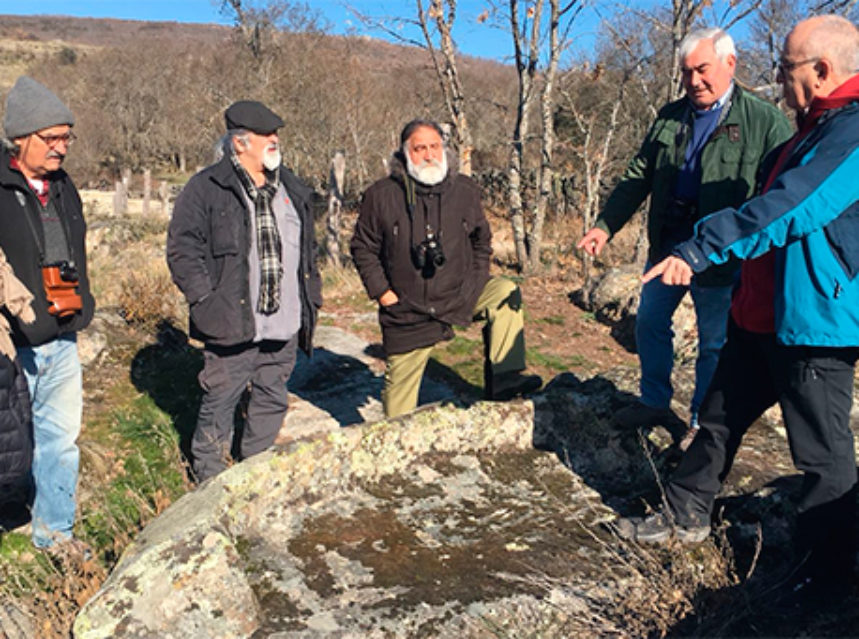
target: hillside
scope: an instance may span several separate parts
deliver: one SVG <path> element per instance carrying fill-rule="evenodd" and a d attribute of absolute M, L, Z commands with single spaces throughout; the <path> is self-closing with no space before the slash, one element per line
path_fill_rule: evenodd
<path fill-rule="evenodd" d="M 58 15 L 39 15 L 25 16 L 0 14 L 0 92 L 12 84 L 6 78 L 12 75 L 12 67 L 20 74 L 30 64 L 48 59 L 68 47 L 80 53 L 107 47 L 120 47 L 136 42 L 151 40 L 161 40 L 179 43 L 205 45 L 217 45 L 231 39 L 235 32 L 232 27 L 214 24 L 127 20 L 106 18 L 82 18 Z M 390 67 L 403 68 L 429 64 L 425 52 L 419 48 L 391 43 L 368 36 L 345 36 L 325 34 L 320 36 L 325 42 L 325 47 L 355 57 L 358 64 L 365 68 L 379 68 Z M 461 62 L 464 69 L 476 69 L 483 73 L 502 70 L 513 71 L 494 61 L 462 55 Z"/>
<path fill-rule="evenodd" d="M 235 28 L 215 25 L 43 16 L 0 16 L 0 111 L 4 95 L 17 77 L 25 72 L 46 85 L 66 101 L 75 114 L 78 141 L 67 165 L 79 185 L 111 186 L 127 168 L 138 174 L 148 167 L 160 178 L 183 183 L 196 167 L 209 164 L 212 144 L 222 132 L 223 110 L 236 99 L 261 100 L 285 118 L 290 139 L 283 150 L 286 163 L 314 186 L 325 189 L 331 157 L 340 150 L 347 152 L 347 182 L 356 193 L 377 176 L 391 152 L 401 125 L 417 116 L 446 121 L 448 112 L 427 50 L 366 37 L 330 35 L 316 31 L 266 31 L 259 51 L 253 51 Z M 457 63 L 470 106 L 479 116 L 470 124 L 475 141 L 475 157 L 500 167 L 507 155 L 506 134 L 511 130 L 516 81 L 515 69 L 492 61 L 461 56 Z"/>
<path fill-rule="evenodd" d="M 53 15 L 33 15 L 29 16 L 9 15 L 0 15 L 0 37 L 31 42 L 60 41 L 71 44 L 97 46 L 120 46 L 132 40 L 155 38 L 168 38 L 200 42 L 216 43 L 229 36 L 232 28 L 220 25 L 171 22 L 155 22 L 101 18 L 81 18 Z"/>

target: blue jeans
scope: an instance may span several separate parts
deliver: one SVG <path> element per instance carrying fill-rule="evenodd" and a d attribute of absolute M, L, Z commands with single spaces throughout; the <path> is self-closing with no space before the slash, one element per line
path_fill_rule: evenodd
<path fill-rule="evenodd" d="M 668 408 L 673 392 L 671 381 L 674 354 L 673 343 L 672 317 L 686 292 L 690 290 L 695 308 L 698 334 L 698 353 L 695 370 L 695 388 L 690 407 L 693 417 L 696 415 L 715 371 L 720 351 L 725 341 L 732 286 L 720 287 L 700 287 L 693 281 L 690 287 L 666 285 L 656 278 L 643 286 L 636 320 L 636 342 L 641 368 L 640 392 L 642 404 L 657 408 Z M 645 271 L 652 266 L 648 262 Z"/>
<path fill-rule="evenodd" d="M 76 441 L 81 429 L 82 407 L 82 375 L 75 334 L 66 334 L 39 346 L 18 348 L 17 353 L 28 383 L 32 407 L 34 431 L 34 454 L 32 470 L 35 487 L 35 496 L 32 512 L 32 537 L 35 547 L 47 547 L 71 537 L 76 505 L 75 497 L 79 463 L 79 451 Z"/>

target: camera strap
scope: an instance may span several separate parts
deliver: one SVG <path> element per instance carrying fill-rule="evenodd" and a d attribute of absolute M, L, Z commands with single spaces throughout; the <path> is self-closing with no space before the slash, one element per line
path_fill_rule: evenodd
<path fill-rule="evenodd" d="M 411 250 L 415 249 L 414 234 L 414 226 L 415 224 L 414 217 L 416 201 L 415 186 L 413 179 L 406 172 L 404 175 L 404 186 L 406 205 L 406 209 L 410 224 L 409 233 L 409 245 Z"/>
<path fill-rule="evenodd" d="M 35 193 L 27 193 L 19 190 L 15 192 L 21 205 L 39 255 L 39 262 L 41 266 L 46 266 L 46 256 L 47 252 L 44 223 L 41 234 L 33 219 L 43 220 L 42 208 L 52 209 L 59 223 L 59 227 L 62 231 L 65 252 L 71 265 L 75 263 L 70 238 L 70 231 L 68 223 L 53 200 L 49 199 L 47 207 L 41 207 L 36 201 Z"/>
<path fill-rule="evenodd" d="M 406 172 L 404 175 L 404 187 L 407 213 L 410 222 L 409 239 L 409 243 L 411 248 L 415 247 L 414 238 L 414 228 L 415 222 L 414 218 L 416 202 L 415 183 L 412 177 Z M 433 234 L 433 229 L 428 220 L 425 223 L 424 234 Z"/>
<path fill-rule="evenodd" d="M 32 205 L 31 199 L 24 193 L 19 190 L 17 193 L 19 201 L 22 204 L 24 216 L 30 229 L 39 254 L 39 265 L 44 267 L 45 257 L 44 241 L 34 223 L 33 217 L 40 214 Z"/>

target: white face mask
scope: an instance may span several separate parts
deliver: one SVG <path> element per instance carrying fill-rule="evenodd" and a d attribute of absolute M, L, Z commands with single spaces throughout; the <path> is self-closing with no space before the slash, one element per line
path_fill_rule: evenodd
<path fill-rule="evenodd" d="M 272 149 L 267 148 L 263 154 L 263 164 L 266 169 L 270 171 L 274 171 L 281 165 L 282 157 L 279 147 Z"/>
<path fill-rule="evenodd" d="M 409 175 L 419 182 L 426 185 L 431 186 L 438 184 L 445 178 L 448 172 L 447 154 L 443 152 L 441 161 L 431 160 L 427 160 L 416 166 L 412 161 L 407 149 L 403 148 L 403 153 L 406 157 L 407 169 Z"/>

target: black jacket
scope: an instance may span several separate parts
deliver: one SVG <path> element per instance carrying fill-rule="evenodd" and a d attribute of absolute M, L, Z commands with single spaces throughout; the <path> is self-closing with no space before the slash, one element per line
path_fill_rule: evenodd
<path fill-rule="evenodd" d="M 4 494 L 9 486 L 17 484 L 30 474 L 33 447 L 31 409 L 26 379 L 18 364 L 9 359 L 6 355 L 0 353 L 0 503 L 4 502 Z"/>
<path fill-rule="evenodd" d="M 375 183 L 365 192 L 351 245 L 352 256 L 369 296 L 375 300 L 390 288 L 400 297 L 398 304 L 378 309 L 384 344 L 387 354 L 397 354 L 432 345 L 453 335 L 451 325 L 469 325 L 475 304 L 489 278 L 489 260 L 491 253 L 491 230 L 482 210 L 479 185 L 453 168 L 440 184 L 430 187 L 411 181 L 416 186 L 413 216 L 409 215 L 406 203 L 404 159 L 398 154 L 393 157 L 391 175 Z M 426 223 L 432 227 L 445 257 L 443 266 L 428 271 L 417 266 L 414 259 L 414 251 L 426 238 Z"/>
<path fill-rule="evenodd" d="M 70 254 L 77 267 L 79 278 L 77 290 L 82 299 L 82 309 L 69 318 L 61 319 L 49 313 L 41 271 L 41 246 L 44 246 L 44 236 L 39 211 L 40 203 L 21 173 L 9 167 L 11 155 L 4 149 L 0 149 L 0 244 L 15 274 L 34 296 L 33 307 L 36 318 L 33 324 L 24 324 L 4 310 L 12 328 L 12 338 L 16 346 L 37 346 L 48 342 L 62 334 L 80 330 L 88 326 L 94 313 L 95 305 L 89 286 L 85 248 L 86 225 L 83 217 L 80 197 L 69 176 L 61 169 L 51 176 L 49 197 L 53 199 L 66 232 Z"/>
<path fill-rule="evenodd" d="M 190 335 L 211 345 L 230 346 L 252 341 L 255 336 L 254 318 L 250 302 L 248 257 L 252 241 L 249 213 L 244 192 L 229 157 L 225 156 L 220 161 L 193 176 L 177 199 L 168 231 L 167 259 L 173 279 L 190 304 Z M 301 220 L 301 251 L 299 269 L 302 324 L 299 333 L 299 345 L 310 355 L 317 310 L 322 304 L 321 281 L 315 262 L 315 239 L 310 189 L 285 167 L 281 167 L 280 178 Z"/>

